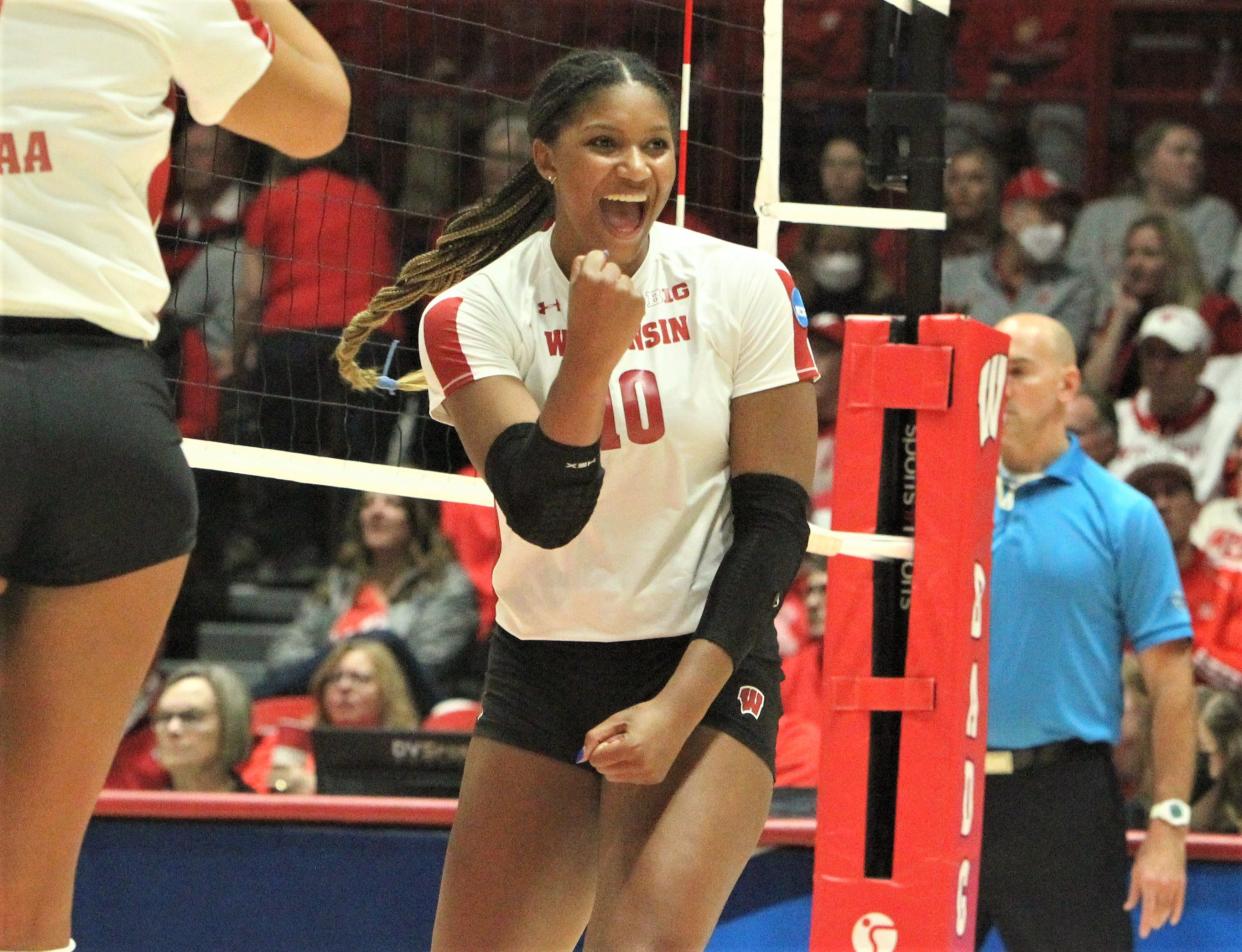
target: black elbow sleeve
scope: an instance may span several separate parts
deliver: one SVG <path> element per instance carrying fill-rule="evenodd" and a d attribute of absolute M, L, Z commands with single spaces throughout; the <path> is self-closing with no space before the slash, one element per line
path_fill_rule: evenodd
<path fill-rule="evenodd" d="M 737 664 L 746 657 L 763 631 L 771 628 L 785 594 L 795 578 L 805 553 L 810 531 L 806 516 L 809 502 L 807 493 L 795 480 L 773 474 L 747 473 L 731 479 L 734 538 L 716 573 L 695 636 L 719 644 Z"/>
<path fill-rule="evenodd" d="M 549 439 L 535 423 L 519 423 L 508 427 L 493 441 L 485 462 L 485 478 L 510 528 L 527 542 L 548 549 L 561 547 L 577 536 L 585 526 L 595 508 L 603 478 L 599 444 L 581 447 L 565 445 Z"/>

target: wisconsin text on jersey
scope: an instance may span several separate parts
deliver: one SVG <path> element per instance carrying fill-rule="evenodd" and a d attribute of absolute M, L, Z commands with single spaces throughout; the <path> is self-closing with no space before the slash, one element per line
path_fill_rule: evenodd
<path fill-rule="evenodd" d="M 689 340 L 691 336 L 688 323 L 688 315 L 679 315 L 669 318 L 661 318 L 642 324 L 629 349 L 643 350 L 663 344 L 673 344 Z M 689 299 L 690 291 L 687 282 L 681 282 L 671 287 L 645 292 L 645 303 L 648 308 L 659 305 Z M 550 356 L 564 356 L 566 329 L 559 328 L 544 332 Z M 551 308 L 560 311 L 560 300 L 550 303 L 542 302 L 537 305 L 540 315 L 545 315 Z"/>
<path fill-rule="evenodd" d="M 0 174 L 16 174 L 38 172 L 51 172 L 53 168 L 45 132 L 37 130 L 19 139 L 20 133 L 15 136 L 12 132 L 0 131 Z M 19 149 L 20 144 L 25 149 Z"/>

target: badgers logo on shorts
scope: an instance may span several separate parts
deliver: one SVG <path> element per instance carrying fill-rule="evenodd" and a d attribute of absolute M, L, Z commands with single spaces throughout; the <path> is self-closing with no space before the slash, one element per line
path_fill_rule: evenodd
<path fill-rule="evenodd" d="M 743 715 L 750 715 L 758 720 L 762 712 L 765 701 L 765 695 L 760 689 L 751 685 L 744 685 L 739 688 L 738 695 L 740 710 Z"/>
<path fill-rule="evenodd" d="M 1007 355 L 996 354 L 985 363 L 980 375 L 978 394 L 979 428 L 980 448 L 987 444 L 987 440 L 997 438 L 1000 425 L 1000 412 L 1004 391 L 1007 369 Z"/>

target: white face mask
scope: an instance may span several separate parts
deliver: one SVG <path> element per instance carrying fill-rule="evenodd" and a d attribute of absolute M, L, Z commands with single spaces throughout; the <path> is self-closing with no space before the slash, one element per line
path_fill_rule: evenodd
<path fill-rule="evenodd" d="M 816 254 L 810 264 L 812 274 L 817 284 L 826 290 L 833 292 L 847 291 L 857 286 L 862 278 L 862 259 L 860 255 L 843 252 Z"/>
<path fill-rule="evenodd" d="M 1029 225 L 1021 229 L 1017 236 L 1017 241 L 1026 253 L 1036 264 L 1045 265 L 1057 260 L 1064 246 L 1066 234 L 1064 225 L 1058 221 L 1046 224 Z"/>

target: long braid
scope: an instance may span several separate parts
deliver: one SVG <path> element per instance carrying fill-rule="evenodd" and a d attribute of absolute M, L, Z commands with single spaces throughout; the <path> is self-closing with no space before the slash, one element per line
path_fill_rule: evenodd
<path fill-rule="evenodd" d="M 366 308 L 345 327 L 335 353 L 342 378 L 357 390 L 373 390 L 380 376 L 374 369 L 360 367 L 355 358 L 373 330 L 387 321 L 392 314 L 428 296 L 442 292 L 502 255 L 547 220 L 553 210 L 553 192 L 531 161 L 527 161 L 497 193 L 466 208 L 451 219 L 433 249 L 406 262 L 393 285 L 381 289 Z M 598 90 L 618 83 L 639 82 L 658 92 L 668 108 L 671 126 L 676 128 L 676 107 L 671 90 L 651 64 L 630 51 L 588 50 L 571 53 L 554 63 L 539 81 L 530 101 L 528 127 L 531 138 L 553 143 L 573 113 Z M 396 381 L 397 388 L 406 391 L 427 389 L 426 377 L 421 370 L 406 374 Z"/>
<path fill-rule="evenodd" d="M 552 211 L 552 192 L 547 182 L 542 178 L 530 160 L 495 194 L 464 209 L 448 222 L 434 249 L 410 259 L 401 270 L 394 284 L 378 290 L 366 309 L 356 314 L 342 332 L 341 340 L 334 352 L 342 378 L 357 390 L 374 390 L 380 374 L 375 369 L 359 367 L 356 359 L 361 347 L 373 330 L 387 321 L 392 314 L 448 288 L 495 259 L 542 224 Z M 396 380 L 397 388 L 406 392 L 427 389 L 426 377 L 421 370 L 408 373 Z"/>

